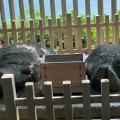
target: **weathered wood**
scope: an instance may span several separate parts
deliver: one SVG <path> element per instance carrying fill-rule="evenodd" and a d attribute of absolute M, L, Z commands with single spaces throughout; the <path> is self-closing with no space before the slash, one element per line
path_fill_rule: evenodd
<path fill-rule="evenodd" d="M 5 0 L 0 0 L 0 9 L 1 19 L 2 23 L 4 21 L 6 21 L 5 15 L 4 2 L 3 1 Z"/>
<path fill-rule="evenodd" d="M 87 21 L 86 19 L 87 23 L 86 22 L 87 26 L 87 41 L 88 53 L 89 55 L 91 52 L 91 33 L 90 20 L 90 16 L 88 16 L 86 17 Z"/>
<path fill-rule="evenodd" d="M 89 15 L 90 16 L 91 15 L 90 6 L 90 0 L 85 0 L 85 10 L 86 16 Z"/>
<path fill-rule="evenodd" d="M 2 86 L 4 97 L 5 104 L 6 110 L 6 116 L 7 120 L 19 120 L 18 107 L 17 109 L 15 101 L 16 95 L 16 91 L 14 79 L 14 75 L 10 74 L 6 74 L 2 76 L 1 80 Z"/>
<path fill-rule="evenodd" d="M 101 87 L 102 101 L 102 120 L 110 120 L 110 100 L 109 93 L 110 95 L 109 90 L 109 80 L 107 79 L 102 79 L 101 82 Z"/>
<path fill-rule="evenodd" d="M 82 84 L 83 92 L 82 91 L 83 97 L 83 108 L 84 120 L 90 120 L 91 118 L 91 114 L 90 101 L 90 81 L 88 80 L 82 80 Z"/>
<path fill-rule="evenodd" d="M 28 119 L 31 120 L 37 120 L 36 109 L 34 102 L 35 94 L 33 93 L 35 93 L 34 88 L 33 84 L 34 86 L 33 82 L 29 82 L 25 84 L 25 86 L 26 98 L 28 113 Z"/>
<path fill-rule="evenodd" d="M 55 118 L 54 114 L 53 101 L 52 99 L 53 95 L 52 86 L 52 82 L 48 82 L 48 81 L 44 83 L 45 95 L 44 93 L 45 98 L 45 102 L 47 114 L 47 120 L 54 120 Z"/>
<path fill-rule="evenodd" d="M 71 97 L 71 82 L 69 81 L 63 81 L 63 85 L 64 91 L 63 89 L 64 93 L 63 91 L 64 95 L 64 103 L 65 109 L 64 107 L 65 113 L 65 120 L 73 120 L 73 114 L 72 110 Z"/>
<path fill-rule="evenodd" d="M 73 42 L 72 38 L 73 40 L 72 35 L 72 26 L 71 13 L 67 13 L 67 37 L 68 41 L 67 42 L 69 54 L 70 53 L 74 52 L 73 51 Z"/>
<path fill-rule="evenodd" d="M 109 36 L 109 16 L 107 14 L 105 17 L 106 29 L 106 44 L 109 44 L 110 37 Z"/>
<path fill-rule="evenodd" d="M 19 3 L 20 13 L 21 20 L 25 20 L 25 18 L 24 8 L 24 4 L 23 0 L 18 0 Z"/>

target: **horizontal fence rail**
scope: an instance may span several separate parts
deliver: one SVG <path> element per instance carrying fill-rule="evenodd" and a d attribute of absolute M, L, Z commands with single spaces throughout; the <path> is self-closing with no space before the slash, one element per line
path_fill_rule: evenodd
<path fill-rule="evenodd" d="M 47 120 L 51 120 L 55 119 L 54 105 L 64 105 L 64 114 L 65 120 L 73 120 L 73 112 L 72 105 L 75 104 L 83 104 L 83 116 L 84 120 L 90 120 L 91 118 L 91 103 L 101 103 L 102 105 L 102 112 L 101 116 L 102 120 L 109 120 L 111 116 L 110 113 L 110 103 L 114 103 L 119 102 L 120 98 L 120 94 L 116 94 L 110 95 L 109 90 L 109 80 L 107 79 L 102 79 L 101 82 L 101 95 L 90 95 L 90 81 L 88 80 L 83 80 L 82 83 L 83 92 L 82 95 L 74 96 L 72 96 L 71 86 L 71 82 L 69 81 L 63 81 L 63 96 L 53 96 L 52 86 L 52 82 L 45 82 L 44 84 L 45 94 L 44 92 L 44 97 L 35 97 L 34 84 L 31 82 L 26 83 L 25 85 L 26 97 L 24 98 L 18 98 L 16 97 L 16 93 L 14 79 L 14 75 L 12 74 L 5 74 L 1 79 L 2 86 L 4 95 L 4 99 L 6 108 L 6 112 L 7 120 L 19 120 L 18 106 L 27 106 L 28 112 L 28 119 L 31 120 L 35 120 L 37 119 L 36 106 L 46 106 L 46 114 Z M 115 118 L 117 116 L 117 112 L 116 114 Z M 86 114 L 87 112 L 87 116 Z"/>
<path fill-rule="evenodd" d="M 96 16 L 94 21 L 93 23 L 90 19 L 90 16 L 86 16 L 86 23 L 82 23 L 82 19 L 79 15 L 77 18 L 77 22 L 76 23 L 72 23 L 72 17 L 71 13 L 67 13 L 66 16 L 66 24 L 63 25 L 62 22 L 63 22 L 59 17 L 57 20 L 56 24 L 53 24 L 52 20 L 50 17 L 48 20 L 48 25 L 46 26 L 44 26 L 43 21 L 44 20 L 40 19 L 37 26 L 34 25 L 34 20 L 32 19 L 30 19 L 29 24 L 29 26 L 27 26 L 25 20 L 21 20 L 21 26 L 17 27 L 16 21 L 14 20 L 12 21 L 12 25 L 10 29 L 9 27 L 8 29 L 6 21 L 2 22 L 2 28 L 0 28 L 0 33 L 2 37 L 3 35 L 3 39 L 6 45 L 10 45 L 11 44 L 11 40 L 14 44 L 21 42 L 25 43 L 30 41 L 33 42 L 38 42 L 41 44 L 51 48 L 53 50 L 57 47 L 59 48 L 57 49 L 59 53 L 71 53 L 82 52 L 90 54 L 93 48 L 94 48 L 99 45 L 104 44 L 119 44 L 120 34 L 119 36 L 120 26 L 119 28 L 120 23 L 119 19 L 119 15 L 117 14 L 114 15 L 114 21 L 112 22 L 109 21 L 109 17 L 107 14 L 105 17 L 105 21 L 103 22 L 101 22 L 100 17 L 99 15 Z M 84 48 L 83 45 L 84 45 L 83 42 L 85 41 L 86 46 Z M 28 40 L 28 35 L 30 36 L 30 40 Z M 85 39 L 84 37 L 83 39 L 84 35 L 86 36 Z M 94 37 L 95 40 L 93 40 L 93 35 Z M 91 31 L 95 30 L 94 31 L 94 32 Z M 8 34 L 11 33 L 10 35 Z M 49 42 L 49 47 L 48 45 Z"/>

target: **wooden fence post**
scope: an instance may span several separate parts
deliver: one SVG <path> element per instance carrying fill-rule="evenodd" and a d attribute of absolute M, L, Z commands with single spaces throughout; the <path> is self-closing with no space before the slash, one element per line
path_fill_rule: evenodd
<path fill-rule="evenodd" d="M 3 91 L 4 98 L 6 110 L 6 116 L 7 120 L 19 120 L 18 109 L 17 110 L 15 101 L 16 97 L 16 92 L 14 76 L 13 74 L 6 74 L 2 76 L 1 80 Z"/>
<path fill-rule="evenodd" d="M 64 109 L 65 113 L 65 120 L 73 120 L 72 106 L 71 101 L 71 82 L 69 81 L 63 81 L 64 95 L 64 103 L 65 109 L 64 107 L 65 111 Z"/>
<path fill-rule="evenodd" d="M 110 120 L 110 102 L 109 89 L 109 80 L 107 79 L 102 79 L 101 82 L 101 87 L 102 101 L 102 120 Z"/>
<path fill-rule="evenodd" d="M 90 120 L 91 118 L 91 114 L 90 101 L 90 81 L 88 80 L 82 80 L 83 94 L 83 108 L 84 120 Z"/>
<path fill-rule="evenodd" d="M 45 94 L 44 93 L 45 97 L 45 102 L 47 114 L 47 120 L 54 120 L 55 119 L 54 116 L 53 101 L 52 100 L 53 95 L 52 86 L 52 82 L 48 81 L 46 82 L 44 82 L 44 86 Z"/>
<path fill-rule="evenodd" d="M 26 96 L 27 98 L 27 102 L 28 116 L 29 120 L 37 120 L 36 109 L 34 102 L 34 100 L 35 94 L 33 93 L 35 93 L 34 90 L 33 82 L 27 82 L 25 85 Z"/>

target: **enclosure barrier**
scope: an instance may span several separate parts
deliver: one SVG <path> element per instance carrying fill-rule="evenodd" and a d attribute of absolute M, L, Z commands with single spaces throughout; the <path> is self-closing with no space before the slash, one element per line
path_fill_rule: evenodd
<path fill-rule="evenodd" d="M 73 120 L 73 109 L 72 105 L 75 104 L 83 104 L 83 116 L 84 120 L 89 120 L 91 119 L 91 115 L 93 111 L 91 111 L 91 103 L 101 103 L 102 105 L 101 110 L 102 108 L 102 112 L 101 116 L 102 120 L 109 120 L 111 116 L 110 112 L 110 103 L 114 103 L 119 102 L 120 98 L 120 94 L 116 94 L 110 95 L 109 92 L 109 80 L 107 79 L 102 79 L 101 82 L 101 95 L 90 95 L 90 81 L 88 80 L 83 80 L 82 83 L 83 91 L 82 95 L 80 95 L 72 96 L 71 91 L 71 82 L 69 81 L 63 81 L 63 96 L 53 96 L 52 85 L 53 84 L 49 81 L 45 82 L 44 84 L 45 94 L 44 92 L 44 97 L 35 97 L 35 95 L 34 86 L 32 82 L 27 82 L 25 85 L 26 98 L 17 98 L 16 96 L 16 92 L 14 80 L 14 75 L 12 74 L 6 74 L 2 76 L 1 81 L 4 95 L 4 99 L 6 108 L 6 116 L 7 120 L 19 120 L 19 117 L 18 106 L 27 106 L 28 119 L 31 120 L 37 120 L 37 115 L 42 116 L 42 115 L 39 110 L 39 114 L 37 114 L 36 109 L 37 106 L 46 106 L 46 116 L 47 120 L 53 120 L 55 119 L 55 115 L 54 108 L 55 110 L 55 105 L 59 105 L 56 107 L 63 105 L 64 105 L 64 108 L 63 119 L 68 120 Z M 113 117 L 115 117 L 118 115 L 115 112 L 116 116 Z M 86 114 L 87 112 L 87 116 Z"/>
<path fill-rule="evenodd" d="M 25 20 L 22 20 L 21 23 L 21 27 L 19 28 L 16 27 L 16 22 L 14 19 L 12 22 L 12 28 L 7 29 L 7 25 L 5 21 L 3 22 L 2 23 L 2 28 L 0 29 L 0 33 L 3 34 L 5 43 L 6 45 L 10 45 L 10 40 L 8 36 L 8 33 L 11 32 L 12 34 L 12 39 L 14 40 L 14 44 L 18 43 L 18 33 L 21 34 L 23 42 L 24 43 L 28 42 L 27 41 L 26 31 L 31 33 L 31 42 L 36 42 L 35 32 L 40 32 L 40 44 L 45 45 L 46 45 L 45 36 L 45 31 L 49 31 L 49 36 L 50 48 L 54 50 L 55 42 L 55 32 L 52 31 L 56 31 L 57 38 L 58 44 L 59 49 L 58 50 L 59 53 L 79 53 L 81 52 L 90 54 L 92 50 L 94 47 L 92 47 L 92 39 L 91 30 L 92 28 L 96 30 L 96 40 L 95 47 L 99 45 L 104 44 L 110 44 L 110 39 L 112 39 L 111 44 L 119 44 L 119 25 L 120 25 L 118 13 L 114 15 L 114 20 L 113 22 L 109 22 L 109 17 L 107 14 L 105 17 L 105 22 L 101 22 L 100 20 L 100 16 L 98 14 L 96 17 L 96 22 L 94 23 L 93 24 L 90 20 L 90 16 L 87 16 L 86 19 L 86 23 L 84 24 L 81 23 L 81 17 L 78 16 L 77 18 L 77 22 L 76 24 L 72 24 L 71 12 L 66 15 L 67 16 L 66 21 L 68 22 L 64 25 L 62 25 L 61 20 L 59 17 L 57 20 L 57 24 L 55 25 L 52 24 L 52 20 L 50 17 L 48 20 L 48 26 L 44 26 L 43 24 L 43 20 L 41 18 L 39 21 L 39 25 L 38 27 L 34 26 L 34 21 L 32 18 L 30 21 L 30 27 L 26 27 L 25 22 Z M 83 37 L 82 33 L 82 29 L 86 29 L 86 41 L 87 45 L 86 48 L 83 48 L 82 45 L 82 41 Z M 64 49 L 63 44 L 63 40 L 62 35 L 63 37 L 63 31 L 66 31 L 66 35 L 67 37 L 65 41 L 66 41 L 67 45 Z M 74 28 L 77 33 L 77 36 L 74 37 L 75 41 L 74 41 L 72 36 Z M 111 32 L 112 36 L 112 38 L 110 38 L 110 27 L 112 27 L 114 31 L 115 32 Z M 104 31 L 102 32 L 101 33 L 101 28 Z M 72 44 L 75 42 L 75 46 Z"/>

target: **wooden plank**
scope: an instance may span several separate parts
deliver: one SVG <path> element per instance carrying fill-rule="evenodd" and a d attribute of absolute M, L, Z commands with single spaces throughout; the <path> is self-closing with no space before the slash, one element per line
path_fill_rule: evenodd
<path fill-rule="evenodd" d="M 25 20 L 21 20 L 21 25 L 22 37 L 23 43 L 26 43 L 27 41 L 25 28 L 26 28 L 25 24 Z"/>
<path fill-rule="evenodd" d="M 23 0 L 18 0 L 19 3 L 20 13 L 21 20 L 25 20 L 24 8 L 24 4 Z"/>
<path fill-rule="evenodd" d="M 78 31 L 78 39 L 79 37 L 78 45 L 79 53 L 82 53 L 82 37 L 81 28 L 82 30 L 81 25 L 81 17 L 78 17 L 77 19 Z"/>
<path fill-rule="evenodd" d="M 86 18 L 87 24 L 86 22 L 87 26 L 87 41 L 88 53 L 89 55 L 91 52 L 91 33 L 90 20 L 90 16 L 87 16 Z"/>
<path fill-rule="evenodd" d="M 61 19 L 59 17 L 57 20 L 58 31 L 58 35 L 59 47 L 59 53 L 64 53 L 62 52 L 63 50 L 63 45 L 62 40 L 62 36 L 61 23 Z"/>
<path fill-rule="evenodd" d="M 7 120 L 19 120 L 19 119 L 18 108 L 17 110 L 15 101 L 16 97 L 16 93 L 15 82 L 14 75 L 12 74 L 4 74 L 1 79 L 2 89 L 3 89 L 4 99 L 6 110 L 6 116 Z"/>
<path fill-rule="evenodd" d="M 110 37 L 109 36 L 109 15 L 107 15 L 105 16 L 105 20 L 106 26 L 105 24 L 106 32 L 106 44 L 109 44 Z"/>
<path fill-rule="evenodd" d="M 85 0 L 85 10 L 86 16 L 89 15 L 90 16 L 91 15 L 90 6 L 90 0 Z"/>
<path fill-rule="evenodd" d="M 68 49 L 69 53 L 73 53 L 73 44 L 72 31 L 72 26 L 71 13 L 67 13 L 67 36 L 68 42 L 67 40 Z"/>
<path fill-rule="evenodd" d="M 100 17 L 100 21 L 102 21 L 102 23 L 104 18 L 103 9 L 103 0 L 98 0 L 98 14 Z"/>
<path fill-rule="evenodd" d="M 90 81 L 88 80 L 84 80 L 82 81 L 83 93 L 82 91 L 83 97 L 83 108 L 84 120 L 90 120 L 91 118 L 91 113 L 90 100 Z M 86 114 L 87 112 L 87 116 Z"/>
<path fill-rule="evenodd" d="M 74 14 L 74 24 L 77 24 L 77 20 L 78 12 L 78 0 L 73 0 L 73 8 L 74 12 L 73 10 Z M 79 30 L 75 28 L 74 30 L 75 38 L 75 48 L 79 48 L 78 45 L 79 47 L 78 43 L 79 45 L 79 39 L 77 30 Z"/>
<path fill-rule="evenodd" d="M 4 4 L 3 0 L 0 0 L 0 7 L 1 19 L 2 23 L 4 21 L 6 21 L 5 14 Z"/>
<path fill-rule="evenodd" d="M 50 4 L 51 12 L 51 16 L 53 25 L 56 25 L 56 15 L 55 11 L 56 13 L 55 6 L 55 0 L 50 0 Z"/>
<path fill-rule="evenodd" d="M 47 82 L 49 81 L 45 82 L 44 81 L 44 85 L 45 95 L 44 93 L 45 98 L 45 102 L 47 115 L 47 120 L 54 120 L 55 118 L 54 119 L 54 114 L 53 101 L 52 99 L 53 95 L 52 86 L 52 82 Z"/>
<path fill-rule="evenodd" d="M 29 0 L 29 4 L 30 12 L 30 19 L 33 19 L 34 21 L 35 23 L 35 21 L 34 8 L 34 1 L 33 0 Z"/>
<path fill-rule="evenodd" d="M 13 33 L 12 31 L 13 35 L 14 44 L 17 44 L 18 42 L 18 35 L 16 25 L 16 21 L 14 19 L 12 22 L 12 29 Z"/>
<path fill-rule="evenodd" d="M 34 20 L 32 19 L 30 19 L 30 26 L 31 36 L 31 40 L 32 42 L 36 42 L 35 33 L 34 27 L 35 29 L 34 24 Z"/>
<path fill-rule="evenodd" d="M 35 93 L 34 89 L 33 82 L 27 82 L 25 85 L 26 98 L 28 99 L 26 99 L 27 105 L 28 115 L 28 119 L 31 120 L 37 120 L 37 116 L 36 109 L 34 102 Z"/>
<path fill-rule="evenodd" d="M 114 33 L 115 33 L 114 36 L 115 44 L 119 44 L 119 15 L 117 14 L 115 14 L 115 18 L 114 23 L 115 24 L 114 29 L 115 30 Z"/>
<path fill-rule="evenodd" d="M 11 21 L 14 20 L 16 20 L 15 8 L 14 3 L 15 3 L 14 0 L 8 0 L 9 4 L 10 14 Z"/>
<path fill-rule="evenodd" d="M 43 25 L 44 25 L 43 21 L 44 21 L 42 18 L 40 21 L 39 19 L 39 24 L 40 36 L 40 44 L 44 46 L 45 46 L 44 35 Z"/>
<path fill-rule="evenodd" d="M 52 23 L 52 19 L 50 18 L 48 19 L 49 27 L 49 33 L 50 45 L 50 49 L 54 50 L 54 39 L 53 34 Z"/>
<path fill-rule="evenodd" d="M 96 28 L 97 40 L 97 46 L 100 45 L 100 16 L 98 14 L 96 17 Z"/>
<path fill-rule="evenodd" d="M 63 88 L 64 92 L 63 91 L 64 95 L 64 107 L 65 105 L 64 109 L 65 115 L 65 120 L 73 120 L 73 114 L 72 109 L 71 96 L 71 82 L 69 81 L 63 81 L 63 86 L 64 90 Z"/>
<path fill-rule="evenodd" d="M 66 6 L 66 0 L 61 0 L 62 10 L 62 15 L 63 21 L 63 25 L 66 25 L 66 15 L 67 11 Z M 64 37 L 64 47 L 66 50 L 67 46 L 67 37 Z M 63 30 L 64 36 L 66 36 L 67 32 L 67 30 Z"/>
<path fill-rule="evenodd" d="M 101 87 L 102 101 L 102 120 L 110 120 L 110 100 L 109 93 L 110 95 L 109 90 L 109 80 L 107 79 L 102 79 L 101 82 Z"/>
<path fill-rule="evenodd" d="M 45 26 L 46 25 L 45 18 L 45 11 L 44 0 L 39 0 L 40 12 L 41 17 L 43 21 L 43 25 Z"/>
<path fill-rule="evenodd" d="M 9 44 L 9 39 L 7 31 L 7 25 L 5 20 L 3 23 L 2 21 L 2 26 L 3 30 L 4 38 L 5 45 L 8 46 Z"/>

